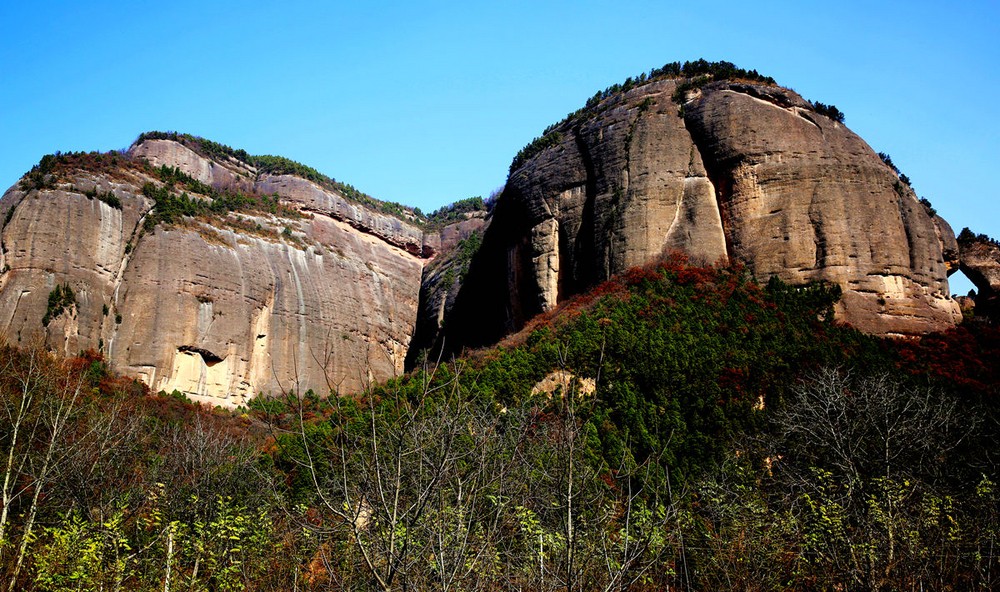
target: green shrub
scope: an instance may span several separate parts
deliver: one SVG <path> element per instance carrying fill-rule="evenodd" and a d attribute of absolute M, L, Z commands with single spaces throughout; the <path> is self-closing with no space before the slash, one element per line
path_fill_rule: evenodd
<path fill-rule="evenodd" d="M 832 104 L 828 105 L 821 102 L 811 102 L 814 111 L 831 119 L 839 123 L 843 123 L 845 119 L 845 114 Z"/>
<path fill-rule="evenodd" d="M 48 296 L 47 309 L 42 319 L 43 326 L 47 326 L 51 320 L 57 317 L 70 308 L 76 306 L 75 294 L 67 283 L 55 286 Z"/>
<path fill-rule="evenodd" d="M 442 227 L 452 222 L 460 220 L 464 218 L 464 214 L 479 211 L 485 211 L 487 207 L 484 199 L 480 196 L 475 196 L 469 198 L 463 199 L 442 207 L 423 217 L 423 222 L 426 227 L 431 228 Z M 420 215 L 419 208 L 415 208 L 413 213 Z"/>
<path fill-rule="evenodd" d="M 21 184 L 21 188 L 24 190 L 41 189 L 50 186 L 51 182 L 48 177 L 53 171 L 61 153 L 57 152 L 54 154 L 48 154 L 43 156 L 40 160 L 27 174 Z"/>
<path fill-rule="evenodd" d="M 992 238 L 985 234 L 977 234 L 971 231 L 968 227 L 964 227 L 957 237 L 958 242 L 960 243 L 983 242 L 1000 248 L 1000 242 Z"/>
<path fill-rule="evenodd" d="M 509 175 L 518 169 L 528 160 L 541 152 L 548 147 L 556 146 L 562 142 L 563 137 L 561 133 L 557 131 L 546 131 L 543 135 L 534 139 L 527 145 L 519 151 L 512 161 L 509 168 Z"/>
<path fill-rule="evenodd" d="M 890 155 L 883 152 L 879 152 L 878 155 L 882 161 L 894 171 L 898 176 L 900 173 L 900 169 L 894 164 Z"/>
<path fill-rule="evenodd" d="M 97 196 L 100 200 L 115 209 L 122 210 L 122 203 L 120 199 L 111 191 L 106 191 L 108 192 L 101 193 Z"/>

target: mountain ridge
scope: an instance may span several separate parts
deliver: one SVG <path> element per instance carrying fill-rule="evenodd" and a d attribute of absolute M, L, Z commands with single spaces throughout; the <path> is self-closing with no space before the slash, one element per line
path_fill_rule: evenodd
<path fill-rule="evenodd" d="M 584 107 L 548 128 L 514 158 L 506 187 L 496 200 L 465 200 L 427 216 L 400 204 L 383 202 L 302 164 L 277 156 L 257 156 L 188 134 L 146 131 L 125 153 L 56 155 L 45 158 L 0 200 L 4 217 L 0 317 L 8 342 L 41 337 L 48 347 L 68 354 L 88 348 L 103 350 L 114 368 L 141 378 L 155 390 L 178 390 L 198 400 L 237 406 L 258 393 L 311 388 L 351 391 L 401 373 L 425 356 L 495 342 L 535 316 L 623 271 L 681 251 L 696 264 L 741 261 L 763 282 L 772 276 L 795 285 L 824 280 L 844 289 L 837 317 L 876 335 L 917 335 L 949 328 L 961 319 L 957 304 L 947 295 L 947 275 L 959 267 L 959 246 L 950 227 L 913 193 L 899 172 L 843 125 L 843 114 L 833 106 L 810 102 L 754 71 L 703 62 L 668 65 L 595 94 Z M 73 304 L 51 311 L 46 298 L 63 285 L 73 290 Z"/>

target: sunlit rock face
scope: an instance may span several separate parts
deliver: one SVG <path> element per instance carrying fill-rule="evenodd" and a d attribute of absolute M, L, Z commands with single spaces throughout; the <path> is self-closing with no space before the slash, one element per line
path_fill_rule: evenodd
<path fill-rule="evenodd" d="M 955 259 L 953 235 L 944 220 L 936 220 L 871 148 L 844 125 L 821 114 L 794 92 L 779 87 L 717 82 L 675 97 L 678 81 L 661 79 L 612 96 L 554 128 L 545 146 L 512 171 L 480 253 L 456 302 L 452 344 L 485 344 L 521 326 L 528 318 L 626 269 L 679 250 L 699 265 L 739 259 L 762 281 L 773 275 L 795 285 L 819 279 L 839 284 L 845 293 L 837 311 L 838 318 L 872 334 L 913 335 L 949 328 L 961 317 L 957 305 L 949 296 L 946 274 Z"/>
<path fill-rule="evenodd" d="M 237 406 L 256 394 L 305 389 L 355 391 L 374 380 L 383 380 L 401 372 L 416 322 L 425 236 L 411 224 L 356 205 L 304 179 L 258 175 L 253 168 L 235 161 L 216 162 L 170 140 L 149 140 L 131 150 L 156 166 L 172 166 L 211 186 L 277 193 L 291 210 L 283 214 L 245 213 L 185 219 L 182 223 L 144 228 L 143 220 L 155 203 L 141 192 L 144 183 L 159 183 L 151 170 L 128 166 L 108 172 L 71 171 L 43 188 L 12 187 L 0 201 L 0 211 L 5 217 L 0 295 L 0 325 L 7 342 L 44 341 L 48 348 L 70 354 L 90 348 L 103 350 L 114 368 L 143 380 L 155 390 L 177 390 L 198 401 Z M 43 325 L 49 295 L 58 284 L 72 287 L 75 303 Z M 93 191 L 113 193 L 120 200 L 120 209 L 92 196 Z M 427 242 L 442 244 L 437 234 Z"/>

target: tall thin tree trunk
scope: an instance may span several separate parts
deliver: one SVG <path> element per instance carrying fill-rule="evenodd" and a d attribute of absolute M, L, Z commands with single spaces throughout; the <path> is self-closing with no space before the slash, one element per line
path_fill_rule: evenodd
<path fill-rule="evenodd" d="M 168 525 L 167 534 L 167 552 L 165 574 L 163 592 L 170 592 L 170 584 L 172 564 L 173 548 L 173 528 Z"/>

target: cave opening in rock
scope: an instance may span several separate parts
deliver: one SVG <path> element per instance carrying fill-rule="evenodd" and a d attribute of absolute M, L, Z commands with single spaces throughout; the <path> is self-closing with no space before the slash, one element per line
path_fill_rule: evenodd
<path fill-rule="evenodd" d="M 178 352 L 197 354 L 201 356 L 206 366 L 211 367 L 225 359 L 206 349 L 187 345 L 177 347 Z"/>

